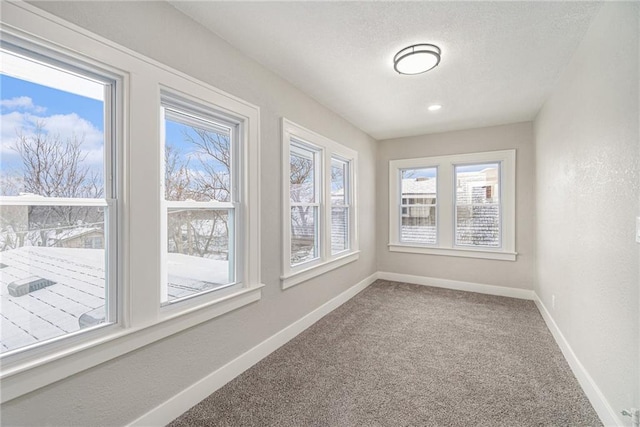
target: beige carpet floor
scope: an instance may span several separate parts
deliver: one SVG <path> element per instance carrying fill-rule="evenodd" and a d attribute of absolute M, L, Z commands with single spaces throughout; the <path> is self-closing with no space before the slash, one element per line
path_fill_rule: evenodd
<path fill-rule="evenodd" d="M 528 301 L 379 280 L 234 380 L 208 397 L 171 423 L 171 427 L 188 426 L 594 426 L 602 424 L 577 382 L 533 302 Z"/>

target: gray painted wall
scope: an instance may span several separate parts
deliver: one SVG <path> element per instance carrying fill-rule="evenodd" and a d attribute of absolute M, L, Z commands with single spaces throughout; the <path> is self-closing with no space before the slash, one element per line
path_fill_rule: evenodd
<path fill-rule="evenodd" d="M 638 34 L 639 4 L 612 2 L 604 5 L 535 121 L 537 210 L 537 292 L 576 354 L 617 413 L 623 408 L 638 407 L 640 396 L 638 337 L 639 329 L 640 246 L 634 242 L 635 215 L 640 215 L 639 203 L 640 187 L 638 96 Z M 556 308 L 552 309 L 552 295 L 556 296 Z"/>
<path fill-rule="evenodd" d="M 579 358 L 616 410 L 639 403 L 640 320 L 638 316 L 639 302 L 640 249 L 632 240 L 634 216 L 640 214 L 638 119 L 638 4 L 605 4 L 578 51 L 535 122 L 382 141 L 377 148 L 374 140 L 164 3 L 84 2 L 41 2 L 37 6 L 255 104 L 261 107 L 262 145 L 262 277 L 266 287 L 260 302 L 193 328 L 2 405 L 2 423 L 8 425 L 117 425 L 129 422 L 231 360 L 378 269 L 387 271 L 529 289 L 533 289 L 537 270 L 538 282 L 534 289 L 550 309 L 552 295 L 556 295 L 556 309 L 550 312 Z M 388 163 L 390 159 L 506 149 L 517 148 L 517 262 L 513 262 L 388 253 Z M 278 119 L 281 115 L 360 151 L 360 232 L 362 254 L 359 261 L 282 293 L 280 289 L 280 188 L 273 171 L 280 171 L 280 140 Z"/>
<path fill-rule="evenodd" d="M 378 149 L 377 172 L 377 232 L 378 236 L 377 247 L 378 270 L 382 271 L 431 277 L 524 289 L 533 289 L 534 263 L 534 155 L 532 123 L 527 122 L 516 124 L 395 139 L 381 141 Z M 389 161 L 396 159 L 446 155 L 499 150 L 516 148 L 516 250 L 519 254 L 516 261 L 504 261 L 392 252 L 388 251 L 389 235 Z"/>
<path fill-rule="evenodd" d="M 2 406 L 2 425 L 120 425 L 130 422 L 251 348 L 376 271 L 375 258 L 375 168 L 376 146 L 373 139 L 286 82 L 240 53 L 218 37 L 184 16 L 167 3 L 151 2 L 43 2 L 36 5 L 69 21 L 261 107 L 262 223 L 262 281 L 266 284 L 261 301 L 193 328 L 9 402 Z M 279 120 L 282 115 L 359 152 L 359 216 L 361 255 L 358 261 L 285 291 L 280 288 L 281 207 L 280 202 L 281 141 Z"/>

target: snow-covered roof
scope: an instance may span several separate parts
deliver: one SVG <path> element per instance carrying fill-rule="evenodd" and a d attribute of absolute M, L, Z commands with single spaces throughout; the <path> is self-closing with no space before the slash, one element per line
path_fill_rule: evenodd
<path fill-rule="evenodd" d="M 0 269 L 0 343 L 3 352 L 76 331 L 80 329 L 78 320 L 81 315 L 104 305 L 104 273 L 103 262 L 104 252 L 100 250 L 36 247 L 26 247 L 0 252 L 0 261 L 7 266 Z M 19 297 L 10 296 L 7 286 L 14 281 L 27 278 L 33 276 L 53 280 L 55 284 Z"/>
<path fill-rule="evenodd" d="M 167 257 L 168 285 L 168 290 L 169 300 L 173 300 L 218 287 L 228 282 L 229 267 L 227 261 L 223 261 L 175 253 L 169 253 Z"/>
<path fill-rule="evenodd" d="M 84 321 L 101 320 L 105 301 L 104 279 L 105 275 L 103 249 L 94 249 L 27 246 L 0 252 L 0 353 L 80 330 L 80 318 L 84 315 Z M 169 253 L 167 257 L 170 273 L 168 287 L 170 299 L 179 298 L 218 287 L 227 282 L 228 262 Z M 56 283 L 20 296 L 11 296 L 8 289 L 9 284 L 33 277 L 46 279 Z"/>
<path fill-rule="evenodd" d="M 432 178 L 408 178 L 402 180 L 402 194 L 421 195 L 434 195 L 436 192 L 436 179 Z"/>
<path fill-rule="evenodd" d="M 100 233 L 104 233 L 104 229 L 97 227 L 72 227 L 74 228 L 64 229 L 59 232 L 50 233 L 49 238 L 60 242 L 65 241 L 87 235 L 93 233 L 99 232 Z"/>

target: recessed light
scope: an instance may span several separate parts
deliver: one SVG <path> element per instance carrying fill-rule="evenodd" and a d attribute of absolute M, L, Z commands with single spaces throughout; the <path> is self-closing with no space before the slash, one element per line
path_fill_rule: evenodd
<path fill-rule="evenodd" d="M 439 47 L 432 44 L 416 44 L 400 50 L 394 57 L 394 69 L 401 74 L 411 75 L 420 74 L 430 70 L 438 65 L 440 61 L 441 51 Z"/>
<path fill-rule="evenodd" d="M 428 108 L 429 111 L 436 111 L 441 109 L 442 107 L 442 105 L 436 104 L 432 105 L 431 104 Z"/>

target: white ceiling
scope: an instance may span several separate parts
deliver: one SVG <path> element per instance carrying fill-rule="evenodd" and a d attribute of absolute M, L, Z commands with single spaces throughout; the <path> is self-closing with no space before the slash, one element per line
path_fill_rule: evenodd
<path fill-rule="evenodd" d="M 265 66 L 375 138 L 382 139 L 532 120 L 577 47 L 600 4 L 587 2 L 350 2 L 206 2 L 170 1 L 174 6 Z M 438 67 L 424 74 L 412 76 L 399 75 L 393 70 L 392 57 L 402 48 L 415 43 L 434 43 L 442 48 L 442 60 Z M 427 107 L 435 102 L 444 106 L 438 112 L 428 112 Z"/>

